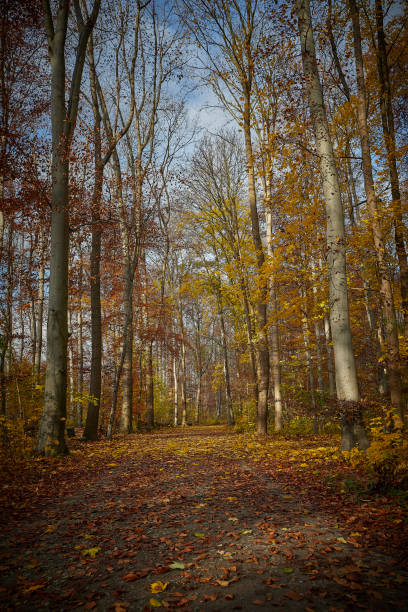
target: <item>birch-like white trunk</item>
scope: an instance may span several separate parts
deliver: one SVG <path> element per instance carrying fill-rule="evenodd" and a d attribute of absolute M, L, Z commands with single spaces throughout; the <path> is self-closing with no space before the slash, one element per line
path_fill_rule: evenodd
<path fill-rule="evenodd" d="M 342 446 L 345 451 L 355 445 L 352 411 L 348 409 L 347 404 L 359 402 L 360 396 L 352 344 L 347 289 L 344 217 L 338 176 L 323 98 L 317 63 L 309 0 L 296 0 L 296 9 L 304 75 L 311 117 L 313 122 L 316 149 L 319 159 L 321 176 L 326 208 L 326 229 L 330 314 L 330 323 L 333 343 L 337 396 L 344 406 L 342 429 Z"/>

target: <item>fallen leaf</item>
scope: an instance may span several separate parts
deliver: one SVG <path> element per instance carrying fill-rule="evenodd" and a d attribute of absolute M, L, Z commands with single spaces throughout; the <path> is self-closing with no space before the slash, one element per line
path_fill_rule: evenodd
<path fill-rule="evenodd" d="M 130 582 L 136 580 L 140 577 L 140 575 L 132 572 L 123 576 L 122 579 L 123 580 L 127 582 Z"/>
<path fill-rule="evenodd" d="M 45 587 L 46 585 L 43 583 L 39 583 L 41 584 L 35 584 L 25 588 L 23 591 L 24 594 L 28 594 L 29 593 Z"/>
<path fill-rule="evenodd" d="M 88 556 L 91 558 L 95 558 L 96 555 L 100 552 L 101 548 L 99 547 L 94 547 L 92 548 L 83 550 L 82 553 L 83 556 Z"/>
<path fill-rule="evenodd" d="M 150 598 L 149 603 L 150 606 L 154 608 L 162 607 L 163 603 L 158 600 L 154 598 Z"/>
<path fill-rule="evenodd" d="M 179 562 L 175 561 L 177 562 L 174 562 L 168 566 L 170 569 L 177 570 L 181 570 L 185 568 L 185 566 L 183 563 Z"/>
<path fill-rule="evenodd" d="M 286 598 L 293 600 L 299 600 L 303 599 L 303 595 L 293 591 L 289 591 L 283 596 Z"/>
<path fill-rule="evenodd" d="M 169 583 L 163 583 L 162 581 L 158 581 L 156 582 L 155 582 L 150 585 L 150 589 L 152 593 L 159 593 L 164 591 L 167 587 Z"/>

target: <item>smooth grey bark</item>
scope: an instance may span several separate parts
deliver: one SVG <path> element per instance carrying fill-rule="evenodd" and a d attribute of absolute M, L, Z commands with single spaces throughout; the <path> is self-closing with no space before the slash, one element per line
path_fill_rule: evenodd
<path fill-rule="evenodd" d="M 357 80 L 357 116 L 363 164 L 363 176 L 369 214 L 370 218 L 380 284 L 380 297 L 384 323 L 386 344 L 387 348 L 388 379 L 392 405 L 395 411 L 394 419 L 396 424 L 402 425 L 402 394 L 401 383 L 398 333 L 394 307 L 392 286 L 388 270 L 384 235 L 380 220 L 380 213 L 374 186 L 369 135 L 366 110 L 366 93 L 360 29 L 359 14 L 355 0 L 348 0 L 352 19 L 355 63 Z"/>
<path fill-rule="evenodd" d="M 153 429 L 154 425 L 154 388 L 153 365 L 153 339 L 148 342 L 146 353 L 146 405 L 147 409 L 146 414 L 146 425 L 149 430 Z"/>
<path fill-rule="evenodd" d="M 220 322 L 221 334 L 221 341 L 223 361 L 223 367 L 225 386 L 226 406 L 227 422 L 231 427 L 234 423 L 232 399 L 230 377 L 230 369 L 228 355 L 228 351 L 226 335 L 224 313 L 219 288 L 217 288 L 217 299 L 218 313 Z"/>
<path fill-rule="evenodd" d="M 280 351 L 279 332 L 279 326 L 277 318 L 277 298 L 275 281 L 272 274 L 269 284 L 269 294 L 273 320 L 270 325 L 271 330 L 270 335 L 271 339 L 270 348 L 272 379 L 274 399 L 274 427 L 275 431 L 281 431 L 282 427 L 282 408 L 281 385 Z M 272 215 L 271 210 L 266 210 L 267 236 L 267 249 L 268 255 L 271 259 L 273 255 L 273 238 Z"/>
<path fill-rule="evenodd" d="M 327 363 L 329 386 L 329 393 L 330 397 L 333 397 L 335 393 L 335 382 L 333 372 L 334 372 L 333 365 L 332 350 L 330 334 L 330 326 L 329 319 L 325 314 L 324 319 L 324 327 L 325 343 L 327 359 Z"/>
<path fill-rule="evenodd" d="M 326 231 L 331 330 L 332 334 L 336 379 L 337 398 L 342 405 L 343 412 L 342 435 L 342 448 L 346 450 L 357 444 L 353 432 L 353 415 L 352 406 L 360 401 L 356 367 L 352 345 L 347 288 L 344 219 L 338 176 L 318 71 L 309 0 L 296 0 L 296 9 L 304 75 L 315 138 L 316 149 L 319 159 L 321 176 L 326 208 Z"/>
<path fill-rule="evenodd" d="M 181 426 L 184 427 L 187 425 L 187 408 L 186 385 L 186 338 L 184 322 L 183 315 L 183 309 L 180 295 L 178 295 L 177 300 L 177 313 L 180 332 L 181 338 L 181 383 L 180 387 L 181 415 Z"/>
<path fill-rule="evenodd" d="M 13 248 L 14 226 L 13 219 L 10 219 L 8 226 L 7 247 L 6 258 L 7 256 L 7 282 L 5 315 L 4 329 L 4 333 L 1 338 L 0 353 L 0 383 L 1 397 L 0 410 L 1 414 L 5 415 L 7 411 L 7 390 L 6 377 L 10 370 L 13 333 Z"/>
<path fill-rule="evenodd" d="M 44 407 L 37 440 L 37 452 L 42 455 L 62 455 L 68 452 L 65 439 L 66 404 L 67 384 L 67 338 L 69 221 L 68 198 L 70 144 L 75 128 L 78 109 L 82 76 L 88 39 L 96 21 L 100 6 L 100 0 L 95 0 L 90 17 L 84 22 L 81 9 L 78 0 L 74 1 L 75 15 L 79 33 L 68 103 L 65 104 L 66 73 L 65 64 L 65 48 L 70 4 L 68 0 L 59 0 L 56 16 L 54 20 L 49 0 L 42 0 L 48 45 L 48 52 L 51 65 L 51 104 L 52 150 L 51 240 L 49 299 L 47 330 L 47 353 Z"/>
<path fill-rule="evenodd" d="M 43 325 L 44 299 L 45 277 L 45 254 L 46 242 L 43 229 L 40 228 L 38 248 L 39 263 L 38 278 L 38 288 L 36 314 L 36 333 L 35 335 L 36 339 L 34 361 L 34 378 L 37 385 L 40 383 L 41 362 L 43 339 Z"/>
<path fill-rule="evenodd" d="M 177 361 L 175 352 L 173 352 L 172 357 L 173 384 L 174 403 L 173 416 L 173 423 L 176 428 L 179 422 L 179 400 L 178 402 L 179 395 L 178 390 L 179 385 L 178 382 L 177 365 Z"/>

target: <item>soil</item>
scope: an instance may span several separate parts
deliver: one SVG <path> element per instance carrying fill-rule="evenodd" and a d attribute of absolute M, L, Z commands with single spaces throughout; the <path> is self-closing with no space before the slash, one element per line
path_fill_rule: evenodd
<path fill-rule="evenodd" d="M 190 611 L 243 610 L 270 610 L 301 611 L 408 610 L 408 573 L 404 558 L 404 540 L 388 539 L 386 531 L 379 537 L 361 522 L 383 502 L 378 496 L 362 501 L 321 490 L 320 475 L 314 484 L 289 480 L 290 470 L 278 469 L 272 460 L 258 461 L 241 440 L 223 428 L 191 428 L 130 436 L 107 454 L 106 447 L 72 441 L 72 469 L 61 463 L 48 463 L 41 476 L 3 487 L 4 524 L 0 555 L 0 609 L 5 610 L 87 610 L 142 611 L 160 607 Z M 85 467 L 75 457 L 85 446 L 88 458 Z"/>

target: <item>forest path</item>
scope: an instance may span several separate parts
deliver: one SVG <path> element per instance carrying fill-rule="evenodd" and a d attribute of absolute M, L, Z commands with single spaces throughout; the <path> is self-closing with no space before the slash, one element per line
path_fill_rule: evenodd
<path fill-rule="evenodd" d="M 42 476 L 16 486 L 7 485 L 2 494 L 6 507 L 4 536 L 0 551 L 0 606 L 2 610 L 89 610 L 142 611 L 158 607 L 187 610 L 254 610 L 263 609 L 320 611 L 351 610 L 408 610 L 408 572 L 402 568 L 404 518 L 397 506 L 388 506 L 385 498 L 360 501 L 322 488 L 323 470 L 303 478 L 306 464 L 275 457 L 273 440 L 260 458 L 258 446 L 249 436 L 232 434 L 222 427 L 191 428 L 131 436 L 113 443 L 81 444 L 75 441 L 71 459 L 49 461 Z M 396 526 L 401 529 L 400 550 L 389 535 Z M 386 516 L 392 511 L 392 523 L 384 525 L 384 515 L 377 512 L 379 504 L 385 505 Z M 381 524 L 385 530 L 381 539 L 378 534 Z"/>

